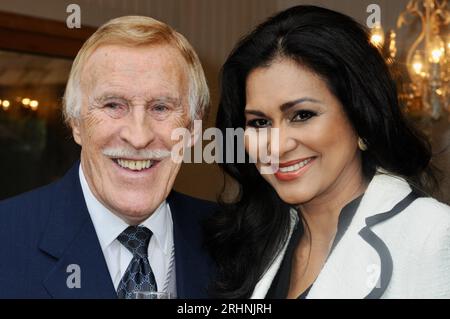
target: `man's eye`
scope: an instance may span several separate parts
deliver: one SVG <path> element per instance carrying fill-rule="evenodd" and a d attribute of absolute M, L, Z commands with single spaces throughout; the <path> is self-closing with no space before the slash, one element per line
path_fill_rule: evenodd
<path fill-rule="evenodd" d="M 270 125 L 270 121 L 265 119 L 254 119 L 247 122 L 247 126 L 257 128 L 261 128 L 266 127 Z"/>
<path fill-rule="evenodd" d="M 294 122 L 303 122 L 308 120 L 313 117 L 317 115 L 315 112 L 306 110 L 299 110 L 301 111 L 296 112 L 294 116 L 291 121 Z"/>
<path fill-rule="evenodd" d="M 168 110 L 169 109 L 167 105 L 162 104 L 158 104 L 158 105 L 153 106 L 153 110 L 157 112 L 164 112 Z"/>
<path fill-rule="evenodd" d="M 125 108 L 122 104 L 111 102 L 106 104 L 105 103 L 104 107 L 111 110 L 117 110 L 121 108 Z"/>
<path fill-rule="evenodd" d="M 115 118 L 119 118 L 124 117 L 128 112 L 128 106 L 122 103 L 112 102 L 107 102 L 109 103 L 104 104 L 103 109 L 110 117 Z"/>

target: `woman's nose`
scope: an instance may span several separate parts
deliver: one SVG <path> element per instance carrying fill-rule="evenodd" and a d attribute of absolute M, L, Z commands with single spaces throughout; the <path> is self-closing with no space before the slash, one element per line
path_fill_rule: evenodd
<path fill-rule="evenodd" d="M 277 158 L 278 160 L 297 147 L 297 143 L 295 139 L 292 135 L 289 129 L 285 128 L 281 126 L 282 127 L 275 127 L 271 129 L 271 135 L 269 149 L 272 159 Z"/>

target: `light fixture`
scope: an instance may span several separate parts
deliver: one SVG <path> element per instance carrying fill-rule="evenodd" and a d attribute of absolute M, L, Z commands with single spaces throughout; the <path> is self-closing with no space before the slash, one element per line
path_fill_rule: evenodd
<path fill-rule="evenodd" d="M 37 110 L 39 104 L 38 101 L 34 100 L 31 100 L 29 103 L 30 108 L 34 111 Z"/>
<path fill-rule="evenodd" d="M 411 62 L 412 73 L 414 78 L 418 76 L 420 77 L 424 77 L 425 76 L 423 60 L 422 54 L 418 51 L 416 52 L 415 52 L 414 56 Z"/>
<path fill-rule="evenodd" d="M 408 25 L 416 26 L 416 20 L 420 23 L 421 29 L 416 39 L 413 40 L 411 46 L 407 49 L 405 61 L 398 61 L 398 58 L 393 59 L 397 50 L 394 37 L 389 38 L 384 55 L 390 65 L 395 64 L 395 67 L 407 72 L 409 76 L 409 80 L 401 86 L 399 94 L 406 106 L 406 111 L 414 115 L 426 116 L 436 120 L 440 118 L 445 110 L 450 111 L 449 103 L 450 97 L 450 36 L 448 32 L 450 21 L 450 12 L 448 8 L 448 0 L 410 0 L 405 10 L 398 16 L 397 25 L 398 29 Z M 375 41 L 379 38 L 380 29 L 372 30 L 371 39 Z"/>
<path fill-rule="evenodd" d="M 22 101 L 21 101 L 24 106 L 28 106 L 29 105 L 31 101 L 30 98 L 23 98 Z"/>
<path fill-rule="evenodd" d="M 380 49 L 383 47 L 385 41 L 384 32 L 384 31 L 380 23 L 378 21 L 373 28 L 371 30 L 370 40 L 373 45 Z"/>
<path fill-rule="evenodd" d="M 4 110 L 8 110 L 10 106 L 10 102 L 7 100 L 3 100 L 2 103 L 1 103 Z"/>

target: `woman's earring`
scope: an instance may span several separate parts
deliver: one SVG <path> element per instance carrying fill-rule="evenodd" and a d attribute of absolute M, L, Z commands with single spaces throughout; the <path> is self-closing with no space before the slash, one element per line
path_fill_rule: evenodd
<path fill-rule="evenodd" d="M 358 146 L 361 151 L 365 151 L 367 150 L 367 146 L 363 139 L 362 138 L 358 138 Z"/>

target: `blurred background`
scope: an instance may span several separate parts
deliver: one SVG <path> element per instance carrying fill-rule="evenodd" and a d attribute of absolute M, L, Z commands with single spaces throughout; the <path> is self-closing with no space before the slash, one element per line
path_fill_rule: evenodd
<path fill-rule="evenodd" d="M 206 73 L 212 96 L 212 107 L 209 116 L 203 125 L 203 129 L 213 126 L 218 100 L 218 77 L 221 66 L 236 42 L 257 24 L 280 10 L 299 4 L 312 4 L 346 13 L 365 25 L 371 13 L 366 10 L 370 4 L 377 4 L 381 10 L 381 23 L 372 28 L 372 40 L 385 57 L 399 86 L 399 96 L 405 105 L 404 110 L 407 115 L 431 140 L 435 156 L 433 160 L 443 173 L 442 190 L 438 198 L 450 204 L 450 151 L 449 78 L 450 68 L 449 5 L 446 0 L 317 0 L 313 1 L 275 0 L 80 0 L 76 1 L 54 0 L 0 0 L 0 200 L 48 183 L 61 177 L 79 156 L 79 151 L 61 117 L 61 102 L 71 63 L 81 45 L 97 27 L 114 17 L 132 14 L 151 16 L 169 24 L 185 36 L 198 52 Z M 223 185 L 224 177 L 216 165 L 204 164 L 184 164 L 175 186 L 177 190 L 201 198 L 215 200 Z M 66 27 L 67 8 L 70 3 L 77 3 L 81 9 L 82 29 L 70 29 Z"/>

